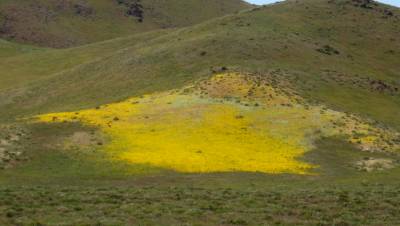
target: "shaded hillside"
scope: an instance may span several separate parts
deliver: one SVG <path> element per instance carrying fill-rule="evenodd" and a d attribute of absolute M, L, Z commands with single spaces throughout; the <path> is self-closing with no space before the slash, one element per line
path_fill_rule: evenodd
<path fill-rule="evenodd" d="M 113 38 L 130 34 L 135 34 L 156 29 L 188 26 L 209 19 L 242 10 L 251 6 L 239 0 L 187 0 L 183 1 L 175 0 L 72 0 L 5 0 L 0 2 L 0 37 L 14 41 L 52 47 L 69 47 Z"/>

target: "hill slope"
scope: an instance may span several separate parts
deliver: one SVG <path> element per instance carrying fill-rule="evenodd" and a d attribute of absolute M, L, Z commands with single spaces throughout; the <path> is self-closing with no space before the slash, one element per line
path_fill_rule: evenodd
<path fill-rule="evenodd" d="M 45 0 L 6 0 L 0 2 L 0 37 L 14 41 L 50 47 L 69 47 L 114 38 L 125 35 L 135 34 L 156 29 L 180 27 L 190 25 L 216 17 L 242 10 L 251 6 L 239 0 L 190 0 L 186 1 L 170 0 L 148 0 L 144 1 L 138 0 L 60 0 L 53 1 Z"/>
<path fill-rule="evenodd" d="M 319 225 L 332 224 L 355 225 L 394 225 L 399 222 L 400 128 L 400 63 L 400 9 L 366 0 L 294 0 L 240 12 L 182 28 L 159 30 L 67 49 L 51 49 L 34 47 L 2 41 L 0 47 L 5 50 L 0 56 L 0 177 L 1 187 L 0 223 L 5 225 L 58 224 L 84 225 L 96 223 L 107 225 L 129 225 L 133 222 L 146 225 L 194 225 Z"/>
<path fill-rule="evenodd" d="M 39 109 L 47 111 L 68 110 L 84 107 L 92 107 L 104 103 L 116 101 L 136 95 L 179 87 L 198 78 L 211 75 L 213 71 L 225 67 L 229 69 L 275 75 L 277 79 L 289 80 L 301 94 L 311 101 L 321 101 L 328 105 L 350 112 L 354 112 L 399 128 L 400 122 L 395 116 L 399 106 L 398 96 L 399 92 L 398 78 L 400 69 L 397 60 L 400 53 L 400 45 L 398 39 L 400 30 L 398 9 L 382 5 L 372 5 L 373 9 L 358 6 L 356 1 L 315 1 L 311 0 L 302 2 L 290 1 L 215 20 L 196 26 L 168 32 L 140 43 L 133 38 L 135 45 L 127 46 L 120 40 L 110 41 L 105 44 L 120 43 L 125 47 L 120 51 L 110 50 L 106 56 L 93 59 L 88 54 L 86 63 L 78 65 L 79 61 L 66 65 L 65 62 L 73 62 L 90 49 L 95 49 L 103 43 L 66 51 L 52 51 L 45 53 L 30 53 L 6 59 L 0 66 L 5 73 L 3 77 L 26 82 L 32 80 L 28 76 L 46 78 L 35 82 L 19 91 L 10 91 L 2 94 L 9 97 L 17 95 L 14 99 L 4 98 L 9 113 L 15 107 L 20 111 Z M 384 104 L 385 108 L 381 108 L 376 106 Z M 366 95 L 371 98 L 359 98 Z"/>

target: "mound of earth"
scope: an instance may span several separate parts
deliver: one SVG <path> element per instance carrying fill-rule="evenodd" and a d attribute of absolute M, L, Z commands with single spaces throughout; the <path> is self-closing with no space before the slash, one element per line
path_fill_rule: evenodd
<path fill-rule="evenodd" d="M 79 122 L 86 125 L 98 127 L 102 132 L 110 137 L 111 141 L 103 149 L 113 160 L 129 162 L 135 164 L 147 164 L 157 167 L 184 172 L 223 172 L 240 171 L 274 173 L 290 173 L 307 174 L 314 166 L 297 160 L 304 153 L 313 149 L 314 140 L 328 136 L 346 135 L 349 141 L 363 150 L 380 151 L 384 148 L 393 152 L 400 151 L 400 143 L 395 139 L 399 134 L 393 131 L 371 125 L 357 117 L 316 105 L 311 105 L 282 84 L 272 84 L 268 77 L 237 73 L 225 73 L 216 75 L 209 79 L 199 81 L 192 85 L 181 89 L 135 97 L 122 102 L 102 106 L 92 109 L 74 112 L 56 113 L 37 116 L 37 120 L 50 123 L 69 122 Z M 78 141 L 82 141 L 81 136 Z"/>

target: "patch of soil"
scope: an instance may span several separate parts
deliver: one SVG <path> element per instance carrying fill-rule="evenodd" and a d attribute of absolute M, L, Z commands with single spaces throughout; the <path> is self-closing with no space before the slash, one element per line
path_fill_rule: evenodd
<path fill-rule="evenodd" d="M 69 141 L 75 145 L 80 146 L 89 146 L 93 144 L 93 136 L 87 132 L 75 132 L 69 139 Z"/>
<path fill-rule="evenodd" d="M 5 139 L 0 139 L 0 145 L 5 146 L 7 146 L 11 144 Z"/>
<path fill-rule="evenodd" d="M 20 128 L 15 126 L 0 126 L 0 169 L 4 169 L 9 168 L 13 166 L 20 161 L 24 159 L 22 150 L 23 150 L 22 144 L 23 139 L 27 139 L 27 133 Z"/>
<path fill-rule="evenodd" d="M 70 135 L 66 137 L 64 137 L 55 142 L 55 144 L 56 148 L 64 150 L 69 152 L 74 151 L 79 151 L 77 152 L 86 151 L 93 151 L 97 150 L 96 148 L 103 145 L 106 141 L 102 134 L 98 132 L 79 130 L 81 131 L 77 131 Z"/>
<path fill-rule="evenodd" d="M 368 158 L 366 159 L 361 160 L 357 162 L 356 163 L 356 168 L 361 171 L 371 172 L 376 171 L 381 171 L 394 168 L 396 164 L 396 162 L 395 161 L 391 159 L 375 158 Z"/>

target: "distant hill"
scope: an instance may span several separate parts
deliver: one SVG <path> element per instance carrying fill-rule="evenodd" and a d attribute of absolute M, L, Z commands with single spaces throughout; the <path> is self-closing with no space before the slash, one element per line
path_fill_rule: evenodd
<path fill-rule="evenodd" d="M 240 0 L 118 0 L 2 0 L 0 4 L 0 37 L 22 43 L 36 44 L 42 46 L 61 48 L 85 44 L 131 34 L 135 34 L 156 29 L 183 27 L 216 17 L 242 10 L 250 7 L 250 5 Z"/>

